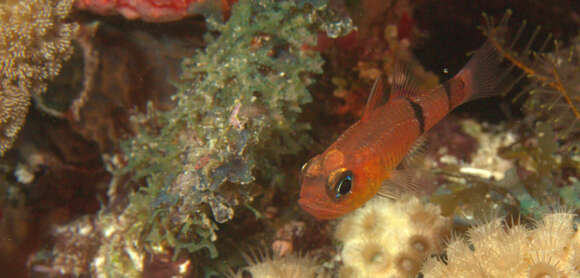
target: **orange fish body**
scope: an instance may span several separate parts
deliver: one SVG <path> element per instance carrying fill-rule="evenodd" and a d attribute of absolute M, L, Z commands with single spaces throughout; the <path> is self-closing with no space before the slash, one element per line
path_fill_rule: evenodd
<path fill-rule="evenodd" d="M 392 88 L 390 99 L 384 105 L 376 105 L 381 95 L 382 89 L 372 91 L 362 118 L 346 130 L 327 150 L 313 158 L 302 167 L 301 176 L 301 189 L 299 203 L 302 208 L 319 219 L 330 219 L 338 217 L 359 207 L 379 192 L 385 180 L 389 180 L 396 173 L 395 169 L 412 148 L 417 138 L 430 129 L 453 109 L 463 103 L 476 97 L 492 95 L 499 85 L 497 78 L 499 69 L 496 65 L 499 59 L 491 46 L 486 43 L 470 60 L 462 70 L 451 79 L 431 91 L 415 92 L 406 88 Z"/>

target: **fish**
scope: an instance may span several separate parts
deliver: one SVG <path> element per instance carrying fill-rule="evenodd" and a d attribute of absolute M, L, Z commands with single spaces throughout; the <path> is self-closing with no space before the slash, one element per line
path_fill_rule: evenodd
<path fill-rule="evenodd" d="M 416 141 L 454 109 L 464 103 L 475 99 L 497 95 L 503 92 L 510 82 L 507 71 L 501 64 L 502 56 L 488 39 L 472 56 L 461 70 L 450 79 L 431 90 L 419 90 L 404 71 L 394 75 L 387 102 L 381 101 L 386 95 L 383 91 L 382 78 L 377 79 L 371 91 L 361 119 L 348 128 L 343 134 L 322 153 L 315 156 L 302 166 L 300 173 L 300 196 L 298 202 L 302 209 L 320 220 L 337 218 L 361 206 L 377 194 L 388 197 L 395 197 L 403 192 L 416 190 L 417 185 L 409 178 L 407 172 L 397 168 L 409 153 L 417 147 Z"/>

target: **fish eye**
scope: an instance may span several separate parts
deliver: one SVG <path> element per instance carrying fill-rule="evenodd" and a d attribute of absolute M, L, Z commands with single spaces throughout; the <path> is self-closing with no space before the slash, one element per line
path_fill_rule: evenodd
<path fill-rule="evenodd" d="M 329 180 L 328 189 L 330 189 L 329 195 L 336 200 L 338 200 L 345 195 L 349 194 L 351 192 L 353 180 L 353 173 L 350 171 L 343 168 L 338 170 L 338 173 L 332 173 Z"/>

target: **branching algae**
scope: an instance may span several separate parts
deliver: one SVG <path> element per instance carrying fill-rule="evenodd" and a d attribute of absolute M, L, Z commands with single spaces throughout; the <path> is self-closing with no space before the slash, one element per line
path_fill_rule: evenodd
<path fill-rule="evenodd" d="M 211 18 L 207 20 L 209 32 L 206 36 L 207 47 L 192 58 L 184 59 L 182 80 L 174 97 L 175 107 L 168 111 L 158 111 L 150 104 L 148 113 L 133 118 L 139 133 L 123 145 L 128 165 L 120 173 L 133 173 L 135 180 L 145 180 L 147 185 L 132 195 L 126 208 L 117 216 L 106 213 L 99 216 L 105 238 L 93 265 L 100 274 L 121 271 L 135 273 L 127 269 L 127 264 L 138 270 L 143 270 L 143 250 L 158 254 L 173 248 L 174 260 L 183 248 L 192 253 L 205 248 L 212 258 L 218 255 L 215 245 L 217 225 L 233 218 L 235 205 L 251 201 L 250 189 L 257 173 L 266 178 L 285 166 L 279 162 L 282 155 L 296 153 L 311 141 L 304 131 L 309 128 L 308 124 L 296 122 L 302 105 L 312 100 L 306 86 L 312 83 L 311 75 L 322 72 L 323 61 L 319 54 L 303 46 L 316 44 L 317 32 L 324 31 L 335 37 L 351 30 L 350 20 L 338 17 L 328 10 L 324 1 L 257 1 L 243 0 L 233 6 L 231 19 L 225 24 Z"/>
<path fill-rule="evenodd" d="M 522 71 L 522 75 L 513 82 L 515 83 L 525 76 L 529 82 L 528 86 L 522 90 L 515 100 L 529 92 L 529 97 L 524 105 L 527 113 L 532 115 L 538 120 L 550 123 L 557 132 L 557 136 L 563 139 L 575 135 L 580 129 L 580 80 L 578 76 L 580 69 L 580 38 L 573 39 L 569 48 L 563 50 L 561 42 L 551 39 L 551 35 L 545 36 L 544 40 L 539 41 L 540 45 L 535 51 L 532 47 L 540 32 L 540 27 L 536 28 L 521 50 L 515 50 L 515 45 L 526 27 L 526 22 L 522 23 L 516 33 L 513 40 L 509 42 L 501 39 L 501 28 L 489 28 L 494 23 L 487 17 L 487 28 L 483 28 L 484 33 L 512 67 L 515 67 Z M 542 53 L 553 40 L 554 50 L 549 53 Z M 507 24 L 511 11 L 507 12 L 504 24 Z"/>
<path fill-rule="evenodd" d="M 484 29 L 484 33 L 499 51 L 507 62 L 513 67 L 517 68 L 523 72 L 520 78 L 526 77 L 528 83 L 516 97 L 514 101 L 523 95 L 527 96 L 524 106 L 526 119 L 533 131 L 533 136 L 529 137 L 522 142 L 505 149 L 501 155 L 507 158 L 516 159 L 521 169 L 521 181 L 531 196 L 540 203 L 553 202 L 548 196 L 556 191 L 560 192 L 561 202 L 573 209 L 578 208 L 578 204 L 564 192 L 573 193 L 573 187 L 565 186 L 569 182 L 576 185 L 574 176 L 579 173 L 580 169 L 577 138 L 580 130 L 580 78 L 578 78 L 580 70 L 580 36 L 573 39 L 568 48 L 563 48 L 561 42 L 552 39 L 550 34 L 541 41 L 537 51 L 532 50 L 534 42 L 540 32 L 540 28 L 536 28 L 521 50 L 515 51 L 516 42 L 525 29 L 525 21 L 517 31 L 513 42 L 508 43 L 500 39 L 495 29 Z M 514 193 L 524 209 L 529 198 L 523 198 L 521 194 Z M 553 50 L 549 52 L 544 52 L 550 42 L 553 42 Z"/>

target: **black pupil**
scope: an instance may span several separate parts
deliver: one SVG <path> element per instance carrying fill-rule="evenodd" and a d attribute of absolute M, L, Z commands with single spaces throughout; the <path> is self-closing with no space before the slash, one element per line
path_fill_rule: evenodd
<path fill-rule="evenodd" d="M 352 174 L 350 171 L 346 171 L 343 176 L 338 182 L 336 185 L 335 189 L 336 195 L 337 198 L 350 192 L 352 184 Z"/>

